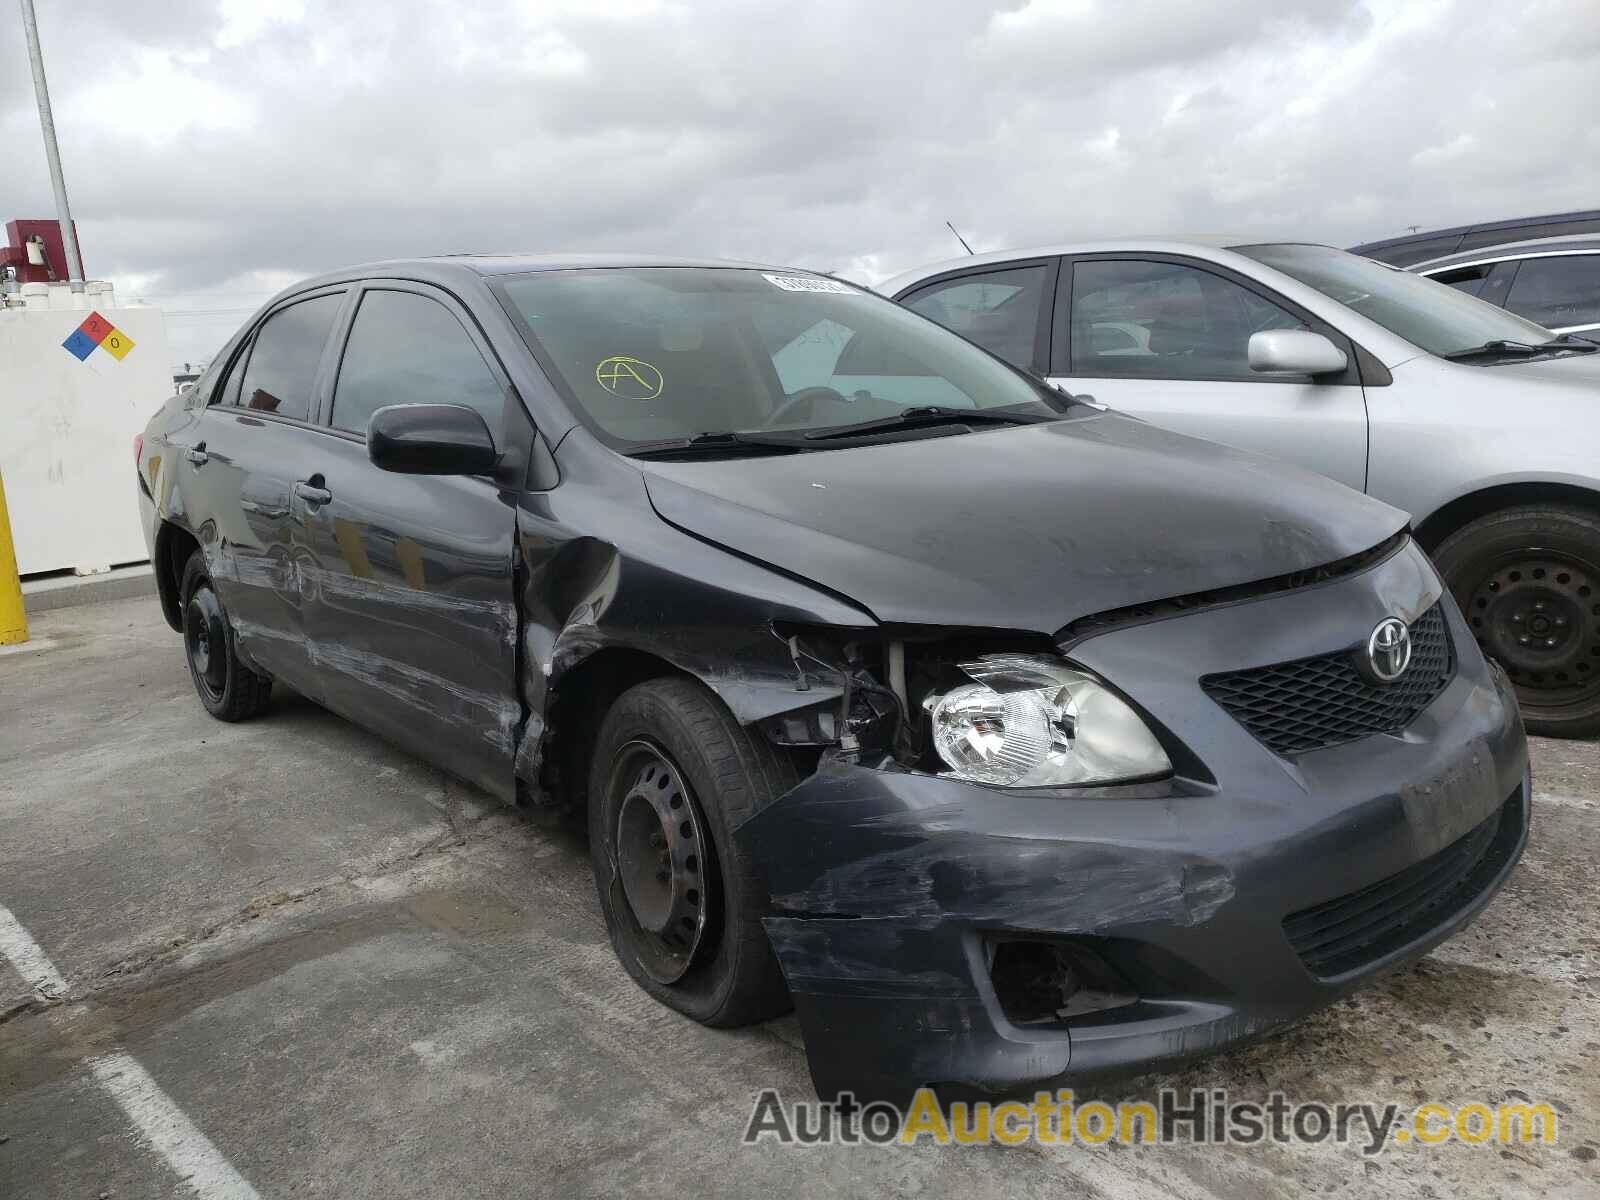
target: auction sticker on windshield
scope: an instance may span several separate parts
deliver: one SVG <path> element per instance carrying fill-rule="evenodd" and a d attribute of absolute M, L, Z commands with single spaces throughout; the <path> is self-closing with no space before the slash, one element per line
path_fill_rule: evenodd
<path fill-rule="evenodd" d="M 781 289 L 792 292 L 808 292 L 854 295 L 856 289 L 836 280 L 805 276 L 784 275 L 763 273 L 764 278 Z"/>

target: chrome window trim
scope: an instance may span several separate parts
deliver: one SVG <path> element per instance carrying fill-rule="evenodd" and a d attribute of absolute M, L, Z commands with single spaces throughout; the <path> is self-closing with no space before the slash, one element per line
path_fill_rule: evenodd
<path fill-rule="evenodd" d="M 1430 278 L 1437 274 L 1473 267 L 1511 261 L 1521 261 L 1536 258 L 1600 255 L 1600 248 L 1588 248 L 1584 249 L 1556 250 L 1529 253 L 1509 254 L 1497 257 L 1477 259 L 1438 266 L 1417 273 Z"/>

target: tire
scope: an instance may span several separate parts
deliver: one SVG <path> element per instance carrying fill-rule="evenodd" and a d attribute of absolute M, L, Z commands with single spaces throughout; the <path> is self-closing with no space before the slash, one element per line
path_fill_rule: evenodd
<path fill-rule="evenodd" d="M 208 575 L 202 551 L 194 550 L 184 569 L 180 589 L 185 657 L 199 698 L 209 713 L 220 720 L 234 722 L 263 713 L 270 701 L 272 680 L 246 666 L 237 653 L 233 628 Z"/>
<path fill-rule="evenodd" d="M 1600 733 L 1600 516 L 1581 509 L 1531 504 L 1486 515 L 1449 535 L 1432 555 L 1485 653 L 1504 667 L 1515 686 L 1526 726 L 1530 733 L 1566 738 L 1587 737 Z"/>
<path fill-rule="evenodd" d="M 787 1011 L 791 1005 L 784 979 L 762 923 L 770 902 L 760 871 L 732 835 L 738 824 L 798 782 L 794 764 L 742 728 L 710 690 L 687 678 L 659 678 L 635 686 L 617 699 L 602 721 L 591 759 L 588 790 L 590 850 L 598 895 L 614 950 L 631 976 L 655 999 L 708 1026 L 729 1027 L 754 1023 Z"/>

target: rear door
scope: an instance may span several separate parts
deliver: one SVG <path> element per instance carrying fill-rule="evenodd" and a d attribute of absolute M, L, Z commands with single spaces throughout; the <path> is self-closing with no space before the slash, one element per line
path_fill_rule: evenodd
<path fill-rule="evenodd" d="M 518 625 L 513 584 L 516 495 L 491 477 L 405 475 L 379 470 L 366 456 L 367 419 L 381 406 L 414 403 L 460 403 L 477 409 L 502 447 L 509 421 L 528 421 L 496 359 L 466 310 L 445 292 L 408 282 L 372 281 L 359 288 L 314 452 L 300 460 L 292 506 L 293 539 L 314 568 L 305 609 L 311 654 L 326 706 L 505 798 L 513 793 L 512 761 L 522 713 L 516 679 Z"/>
<path fill-rule="evenodd" d="M 1280 457 L 1364 491 L 1366 481 L 1368 419 L 1353 346 L 1340 332 L 1255 282 L 1217 265 L 1178 256 L 1110 254 L 1075 257 L 1062 262 L 1053 309 L 1050 376 L 1072 391 L 1178 431 Z M 1247 356 L 1248 339 L 1255 331 L 1309 329 L 1329 337 L 1350 356 L 1346 372 L 1334 378 L 1268 376 L 1250 371 Z"/>
<path fill-rule="evenodd" d="M 276 307 L 240 345 L 206 407 L 186 430 L 177 465 L 185 518 L 206 551 L 213 579 L 246 654 L 268 672 L 315 699 L 319 693 L 306 650 L 303 609 L 303 563 L 297 559 L 290 521 L 293 482 L 319 438 L 311 421 L 331 334 L 346 299 L 346 288 L 335 288 L 293 298 Z"/>

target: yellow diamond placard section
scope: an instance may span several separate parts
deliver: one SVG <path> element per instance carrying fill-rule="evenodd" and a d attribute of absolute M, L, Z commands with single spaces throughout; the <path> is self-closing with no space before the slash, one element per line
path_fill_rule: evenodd
<path fill-rule="evenodd" d="M 114 325 L 100 342 L 100 348 L 105 350 L 118 360 L 122 360 L 134 347 L 134 341 Z"/>

